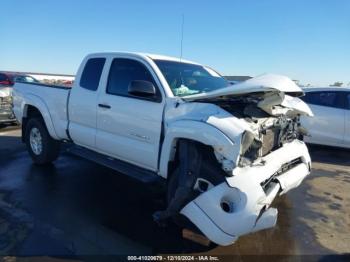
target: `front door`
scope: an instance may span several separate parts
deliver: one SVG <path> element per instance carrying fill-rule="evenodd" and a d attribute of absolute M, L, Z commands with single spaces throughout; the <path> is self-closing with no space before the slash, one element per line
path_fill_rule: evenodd
<path fill-rule="evenodd" d="M 159 147 L 162 125 L 162 119 L 164 104 L 161 93 L 155 79 L 155 75 L 145 62 L 137 60 L 124 58 L 114 58 L 111 65 L 105 91 L 100 93 L 98 100 L 97 117 L 97 124 L 96 147 L 101 152 L 150 170 L 156 171 L 158 166 L 158 157 Z M 129 94 L 128 89 L 130 82 L 134 80 L 142 80 L 152 82 L 156 88 L 156 96 L 151 98 L 140 97 Z"/>

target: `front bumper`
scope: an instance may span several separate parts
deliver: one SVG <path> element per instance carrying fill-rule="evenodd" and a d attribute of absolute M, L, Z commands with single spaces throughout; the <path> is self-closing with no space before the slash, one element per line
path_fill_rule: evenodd
<path fill-rule="evenodd" d="M 233 176 L 226 179 L 227 181 L 218 185 L 203 193 L 189 203 L 181 210 L 181 214 L 185 215 L 193 223 L 212 241 L 220 245 L 228 245 L 233 243 L 239 236 L 275 226 L 277 219 L 277 209 L 269 207 L 277 195 L 281 195 L 298 186 L 310 172 L 311 166 L 311 161 L 307 148 L 303 142 L 298 140 L 292 142 L 284 145 L 266 156 L 258 163 L 242 168 L 237 167 L 233 171 Z M 284 168 L 291 162 L 295 163 L 288 168 Z"/>

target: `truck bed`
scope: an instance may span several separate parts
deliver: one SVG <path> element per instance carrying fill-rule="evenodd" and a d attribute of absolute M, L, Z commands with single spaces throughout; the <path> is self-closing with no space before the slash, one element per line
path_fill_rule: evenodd
<path fill-rule="evenodd" d="M 14 111 L 16 114 L 17 118 L 21 119 L 23 112 L 27 111 L 23 108 L 25 104 L 33 105 L 37 106 L 40 105 L 39 109 L 48 124 L 47 128 L 52 136 L 56 139 L 68 139 L 66 131 L 68 123 L 68 117 L 67 106 L 71 87 L 33 83 L 21 83 L 19 82 L 14 84 Z"/>

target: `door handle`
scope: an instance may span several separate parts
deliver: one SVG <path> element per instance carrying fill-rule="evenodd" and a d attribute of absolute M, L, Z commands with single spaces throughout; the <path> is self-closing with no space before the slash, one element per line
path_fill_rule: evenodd
<path fill-rule="evenodd" d="M 102 104 L 98 104 L 99 107 L 109 109 L 112 107 L 110 105 Z"/>

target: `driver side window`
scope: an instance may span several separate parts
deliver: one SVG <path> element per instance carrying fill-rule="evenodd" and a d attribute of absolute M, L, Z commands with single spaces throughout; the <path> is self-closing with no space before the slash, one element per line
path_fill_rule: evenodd
<path fill-rule="evenodd" d="M 161 99 L 161 95 L 158 88 L 156 83 L 148 69 L 141 63 L 135 60 L 122 58 L 115 58 L 112 63 L 109 74 L 107 88 L 107 93 L 109 94 L 122 96 L 131 97 L 139 99 L 150 100 L 159 102 Z M 156 97 L 148 98 L 143 98 L 134 96 L 129 94 L 128 90 L 130 83 L 135 80 L 139 80 L 151 82 L 155 86 L 156 92 Z"/>

